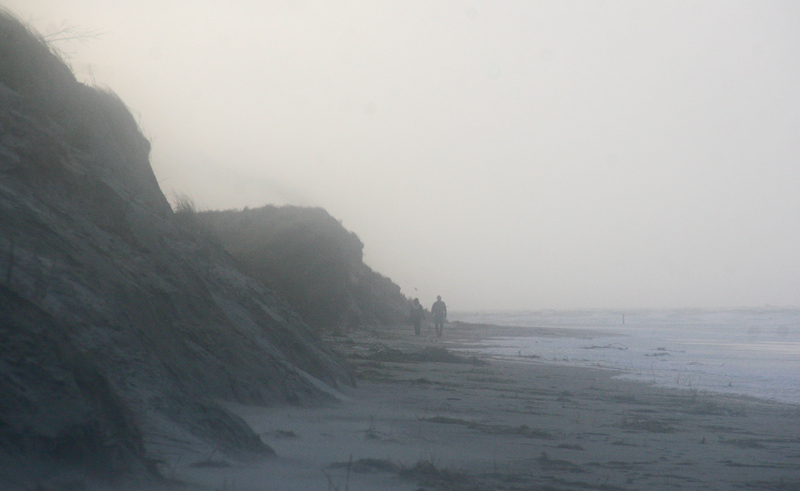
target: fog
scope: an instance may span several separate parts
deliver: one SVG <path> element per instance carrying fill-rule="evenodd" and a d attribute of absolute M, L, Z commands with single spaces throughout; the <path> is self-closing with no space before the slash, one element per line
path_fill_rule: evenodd
<path fill-rule="evenodd" d="M 800 4 L 791 1 L 713 2 L 352 1 L 336 2 L 151 0 L 12 0 L 3 4 L 51 39 L 78 37 L 55 42 L 80 80 L 113 89 L 130 107 L 153 144 L 151 163 L 165 195 L 187 194 L 204 210 L 282 204 L 324 207 L 364 241 L 365 262 L 429 308 L 438 293 L 454 310 L 574 308 L 721 307 L 800 304 Z"/>

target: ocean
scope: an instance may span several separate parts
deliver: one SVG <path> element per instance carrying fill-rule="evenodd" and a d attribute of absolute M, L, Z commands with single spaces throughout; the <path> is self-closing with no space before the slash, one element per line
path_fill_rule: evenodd
<path fill-rule="evenodd" d="M 537 337 L 534 330 L 512 337 L 495 337 L 474 346 L 475 350 L 496 356 L 519 360 L 534 359 L 541 362 L 579 366 L 608 368 L 622 371 L 620 377 L 638 380 L 659 386 L 742 395 L 800 405 L 800 308 L 763 307 L 759 308 L 712 310 L 685 309 L 673 310 L 567 310 L 450 312 L 447 320 L 497 325 L 539 328 L 559 328 L 579 330 L 596 329 L 597 335 L 569 337 Z"/>

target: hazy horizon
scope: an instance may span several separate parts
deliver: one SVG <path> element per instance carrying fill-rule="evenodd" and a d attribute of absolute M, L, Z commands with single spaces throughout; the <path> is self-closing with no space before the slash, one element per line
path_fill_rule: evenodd
<path fill-rule="evenodd" d="M 187 194 L 203 209 L 253 208 L 271 203 L 322 207 L 363 240 L 365 262 L 429 308 L 438 294 L 456 311 L 561 309 L 714 308 L 800 305 L 800 36 L 800 4 L 788 1 L 696 2 L 474 2 L 466 1 L 342 2 L 123 0 L 113 2 L 14 0 L 0 3 L 47 37 L 70 27 L 85 39 L 57 43 L 79 80 L 112 89 L 130 106 L 153 145 L 150 161 L 165 195 Z"/>

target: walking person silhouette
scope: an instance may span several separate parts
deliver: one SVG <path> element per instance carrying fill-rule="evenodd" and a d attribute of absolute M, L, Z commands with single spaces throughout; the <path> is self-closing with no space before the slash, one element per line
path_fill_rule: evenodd
<path fill-rule="evenodd" d="M 410 318 L 415 330 L 415 335 L 420 336 L 421 326 L 424 314 L 424 311 L 422 306 L 417 298 L 415 298 L 412 303 L 410 315 Z"/>
<path fill-rule="evenodd" d="M 431 311 L 433 315 L 434 320 L 434 324 L 437 337 L 441 337 L 445 320 L 447 315 L 447 311 L 446 304 L 441 300 L 441 296 L 437 296 L 437 301 L 433 305 Z"/>

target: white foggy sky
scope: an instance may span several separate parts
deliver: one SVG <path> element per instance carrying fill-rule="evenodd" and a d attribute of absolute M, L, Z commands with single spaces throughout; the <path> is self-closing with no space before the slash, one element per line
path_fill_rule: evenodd
<path fill-rule="evenodd" d="M 255 207 L 270 203 L 322 206 L 365 242 L 365 262 L 429 306 L 439 293 L 453 310 L 800 305 L 800 3 L 787 2 L 345 1 L 146 0 L 0 1 L 46 35 L 66 24 L 105 33 L 88 44 L 61 44 L 78 78 L 112 88 L 138 116 L 153 145 L 151 162 L 165 194 L 186 193 L 205 209 Z"/>

